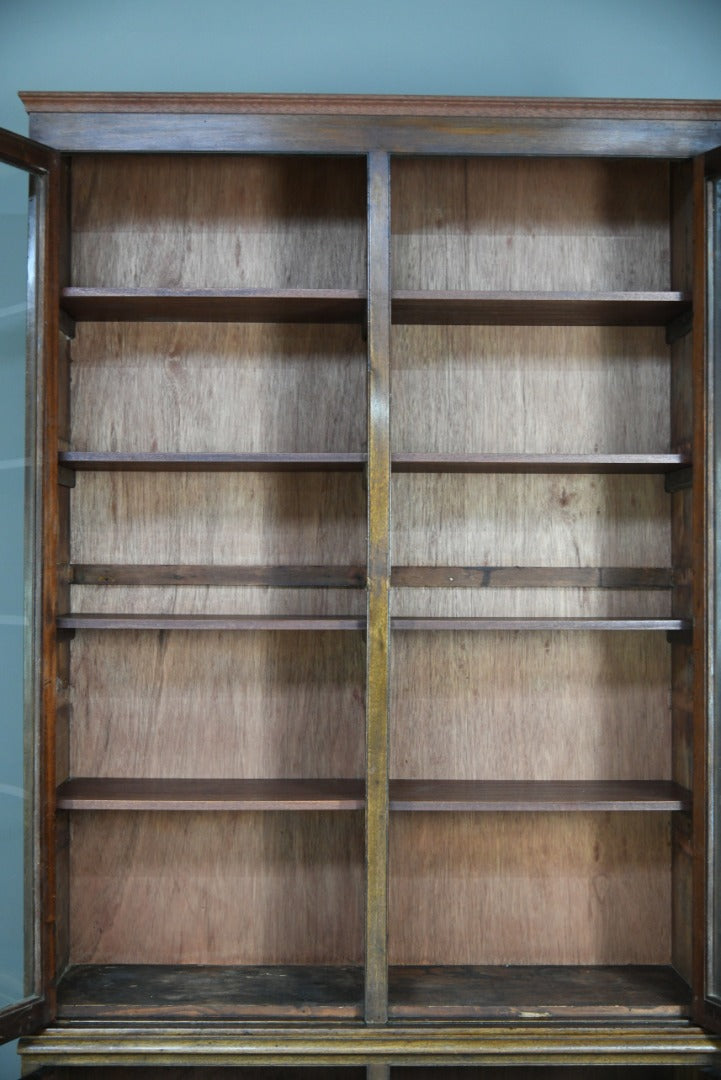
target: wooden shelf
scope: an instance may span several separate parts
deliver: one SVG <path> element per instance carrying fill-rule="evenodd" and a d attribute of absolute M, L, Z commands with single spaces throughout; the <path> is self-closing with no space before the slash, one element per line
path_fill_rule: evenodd
<path fill-rule="evenodd" d="M 61 305 L 64 311 L 77 321 L 267 322 L 276 323 L 363 323 L 366 312 L 366 296 L 362 291 L 338 289 L 258 289 L 228 290 L 77 288 L 73 287 L 62 290 Z"/>
<path fill-rule="evenodd" d="M 61 615 L 57 620 L 57 630 L 171 630 L 296 631 L 361 630 L 365 628 L 365 616 L 315 616 L 155 614 L 78 613 Z"/>
<path fill-rule="evenodd" d="M 132 565 L 128 564 L 71 564 L 71 583 L 78 585 L 155 586 L 179 585 L 200 586 L 258 586 L 278 588 L 364 588 L 366 577 L 365 566 L 303 565 L 253 566 L 155 564 Z"/>
<path fill-rule="evenodd" d="M 85 471 L 208 472 L 237 472 L 241 471 L 264 472 L 362 471 L 368 458 L 362 453 L 184 453 L 142 452 L 135 453 L 113 452 L 68 451 L 59 453 L 60 467 Z"/>
<path fill-rule="evenodd" d="M 397 291 L 392 294 L 392 321 L 397 324 L 471 325 L 539 325 L 572 326 L 585 325 L 662 326 L 691 310 L 691 298 L 680 292 L 557 292 Z"/>
<path fill-rule="evenodd" d="M 357 779 L 223 779 L 92 778 L 72 778 L 59 785 L 57 792 L 57 807 L 61 810 L 232 811 L 275 811 L 354 810 L 363 809 L 365 804 L 363 780 Z"/>
<path fill-rule="evenodd" d="M 482 812 L 627 811 L 677 811 L 690 809 L 691 793 L 672 781 L 486 781 L 464 780 L 407 780 L 397 779 L 390 782 L 390 807 L 397 811 L 478 811 Z"/>
<path fill-rule="evenodd" d="M 680 1018 L 690 1016 L 690 990 L 678 974 L 669 966 L 503 966 L 427 967 L 423 966 L 391 967 L 389 974 L 389 1015 L 394 1018 L 421 1017 L 425 1019 L 572 1019 L 591 1018 L 642 1019 Z"/>
<path fill-rule="evenodd" d="M 69 967 L 58 984 L 58 1014 L 60 1018 L 107 1019 L 153 1018 L 196 1019 L 201 1016 L 214 1020 L 285 1017 L 358 1018 L 362 1016 L 363 998 L 363 972 L 360 967 L 292 965 L 264 966 L 177 966 L 128 964 L 124 965 L 81 965 Z"/>
<path fill-rule="evenodd" d="M 530 618 L 514 617 L 427 617 L 423 616 L 413 617 L 393 617 L 391 623 L 392 629 L 400 631 L 413 630 L 433 631 L 444 630 L 517 631 L 658 631 L 688 633 L 692 625 L 689 620 L 668 618 L 639 618 L 557 617 L 553 618 L 539 617 Z"/>
<path fill-rule="evenodd" d="M 392 471 L 397 472 L 448 473 L 554 473 L 643 474 L 669 473 L 689 467 L 690 456 L 682 454 L 566 454 L 561 455 L 473 453 L 460 454 L 442 453 L 415 453 L 396 453 L 392 455 Z"/>
<path fill-rule="evenodd" d="M 363 780 L 353 779 L 183 779 L 81 777 L 64 781 L 57 789 L 57 806 L 59 810 L 232 811 L 283 810 L 355 810 L 365 808 Z M 678 811 L 690 809 L 691 793 L 672 781 L 520 781 L 408 780 L 390 780 L 390 806 L 393 811 L 486 812 Z"/>
<path fill-rule="evenodd" d="M 542 566 L 534 567 L 506 566 L 392 566 L 391 583 L 394 588 L 579 588 L 646 590 L 667 590 L 673 586 L 673 569 L 664 567 L 564 567 Z"/>

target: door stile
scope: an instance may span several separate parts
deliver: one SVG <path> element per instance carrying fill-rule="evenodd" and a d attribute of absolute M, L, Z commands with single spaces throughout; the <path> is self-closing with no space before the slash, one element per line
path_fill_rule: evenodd
<path fill-rule="evenodd" d="M 707 183 L 700 158 L 697 218 L 704 214 L 701 223 L 695 226 L 698 256 L 695 269 L 694 306 L 694 331 L 706 345 L 706 373 L 704 381 L 695 377 L 694 388 L 706 394 L 707 413 L 703 424 L 697 423 L 698 437 L 707 440 L 705 492 L 694 492 L 694 516 L 706 512 L 703 519 L 694 523 L 699 528 L 707 562 L 705 588 L 696 587 L 695 607 L 700 609 L 708 594 L 708 623 L 699 625 L 699 613 L 694 610 L 694 640 L 706 655 L 695 655 L 695 694 L 697 715 L 703 706 L 705 726 L 696 715 L 695 729 L 694 826 L 694 905 L 695 941 L 693 1002 L 695 1020 L 721 1034 L 721 929 L 718 924 L 721 907 L 721 871 L 719 847 L 721 819 L 721 738 L 719 708 L 719 666 L 716 660 L 721 612 L 721 597 L 718 586 L 721 563 L 721 534 L 719 530 L 719 494 L 721 477 L 721 314 L 718 309 L 721 289 L 721 184 L 717 169 L 711 168 L 712 177 Z M 701 287 L 696 288 L 696 276 L 702 275 Z M 697 316 L 697 304 L 703 305 L 702 314 Z M 694 343 L 694 364 L 698 368 L 696 360 L 697 347 Z"/>
<path fill-rule="evenodd" d="M 367 494 L 368 529 L 366 675 L 366 957 L 365 1018 L 368 1023 L 385 1023 L 388 1012 L 388 960 L 387 925 L 388 863 L 389 659 L 390 501 L 390 164 L 389 154 L 373 151 L 368 156 L 368 448 Z"/>
<path fill-rule="evenodd" d="M 48 665 L 48 632 L 45 593 L 54 573 L 54 563 L 48 576 L 41 573 L 45 556 L 56 549 L 47 543 L 44 505 L 56 499 L 48 474 L 57 458 L 57 443 L 48 440 L 48 417 L 52 412 L 48 396 L 57 362 L 58 292 L 57 266 L 59 156 L 54 150 L 11 132 L 0 131 L 0 161 L 29 173 L 27 296 L 25 492 L 24 591 L 25 632 L 24 637 L 24 785 L 26 794 L 24 895 L 27 908 L 25 943 L 25 1000 L 6 1009 L 0 1016 L 0 1042 L 38 1031 L 53 1015 L 49 991 L 54 979 L 53 936 L 54 782 L 52 762 L 54 756 L 53 657 Z"/>

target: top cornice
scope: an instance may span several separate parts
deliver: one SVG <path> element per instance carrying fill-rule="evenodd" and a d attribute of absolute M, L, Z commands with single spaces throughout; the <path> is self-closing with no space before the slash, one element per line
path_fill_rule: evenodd
<path fill-rule="evenodd" d="M 134 113 L 312 115 L 413 116 L 520 118 L 560 117 L 594 119 L 632 119 L 698 121 L 721 119 L 721 101 L 626 99 L 521 98 L 499 97 L 462 97 L 407 95 L 191 93 L 39 92 L 23 92 L 19 95 L 28 113 Z"/>

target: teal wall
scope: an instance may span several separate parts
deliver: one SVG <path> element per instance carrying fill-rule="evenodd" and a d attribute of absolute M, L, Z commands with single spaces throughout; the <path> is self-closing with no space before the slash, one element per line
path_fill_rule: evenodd
<path fill-rule="evenodd" d="M 721 0 L 199 0 L 0 0 L 0 125 L 25 133 L 27 120 L 16 90 L 121 90 L 479 94 L 492 95 L 721 98 Z M 9 246 L 24 229 L 23 188 L 0 171 L 0 273 L 7 275 Z M 6 502 L 0 537 L 0 566 L 9 577 L 0 587 L 0 617 L 16 617 L 21 573 L 17 536 L 9 526 Z M 5 666 L 4 682 L 0 682 L 0 755 L 13 756 L 9 731 L 16 723 L 20 673 Z M 21 375 L 18 366 L 1 379 L 5 403 L 18 399 Z M 0 1049 L 0 1080 L 19 1075 L 12 1048 Z M 9 445 L 12 424 L 7 427 L 0 454 L 5 460 L 22 456 L 22 446 Z M 0 935 L 0 972 L 11 964 L 12 943 Z M 12 852 L 0 849 L 0 864 L 7 868 Z M 0 923 L 7 925 L 9 912 L 0 910 Z M 17 286 L 10 284 L 5 295 L 15 296 Z M 12 302 L 0 296 L 0 309 Z"/>

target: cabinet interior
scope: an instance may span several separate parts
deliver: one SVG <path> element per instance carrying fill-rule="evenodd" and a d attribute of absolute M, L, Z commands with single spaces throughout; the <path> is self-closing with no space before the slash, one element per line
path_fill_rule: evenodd
<path fill-rule="evenodd" d="M 73 325 L 62 345 L 60 545 L 67 562 L 59 620 L 58 828 L 60 1017 L 362 1017 L 366 878 L 364 818 L 366 663 L 367 510 L 366 161 L 362 156 L 76 155 L 69 164 L 68 261 L 63 306 Z M 691 335 L 671 328 L 688 309 L 692 269 L 690 166 L 651 159 L 398 156 L 391 161 L 391 281 L 390 788 L 388 867 L 388 1009 L 397 1018 L 622 1017 L 688 1017 L 691 978 L 691 493 L 688 478 L 692 445 Z"/>

